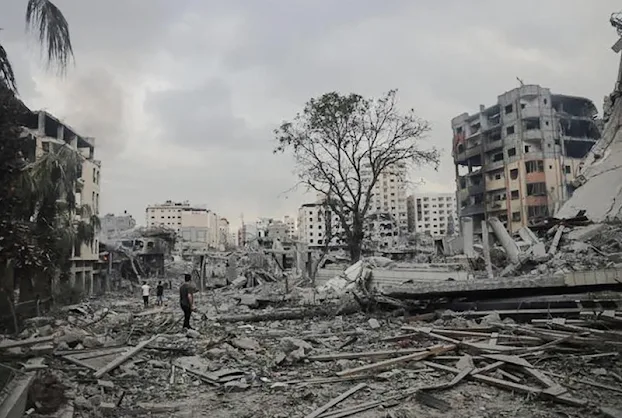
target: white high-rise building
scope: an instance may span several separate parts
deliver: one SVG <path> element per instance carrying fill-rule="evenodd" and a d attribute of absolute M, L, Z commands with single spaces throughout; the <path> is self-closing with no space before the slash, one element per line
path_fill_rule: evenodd
<path fill-rule="evenodd" d="M 327 206 L 320 202 L 318 203 L 312 203 L 304 204 L 299 208 L 298 219 L 298 239 L 302 242 L 306 243 L 311 248 L 315 247 L 318 248 L 326 245 L 327 235 L 330 239 L 329 246 L 340 246 L 344 245 L 343 234 L 343 229 L 340 223 L 338 216 L 331 211 Z"/>
<path fill-rule="evenodd" d="M 454 233 L 458 233 L 459 227 L 455 197 L 454 193 L 418 193 L 412 197 L 413 203 L 414 229 L 418 233 L 428 233 L 434 237 L 439 237 L 444 236 L 451 232 L 451 225 L 453 224 Z"/>
<path fill-rule="evenodd" d="M 283 221 L 287 228 L 286 232 L 287 234 L 288 239 L 292 240 L 296 239 L 296 220 L 293 216 L 285 215 L 283 219 Z"/>
<path fill-rule="evenodd" d="M 221 226 L 220 217 L 214 212 L 206 208 L 195 206 L 191 206 L 188 201 L 180 202 L 174 202 L 169 200 L 161 204 L 155 204 L 147 206 L 146 211 L 146 227 L 164 226 L 172 229 L 185 241 L 189 243 L 195 243 L 197 248 L 218 248 L 221 242 Z"/>
<path fill-rule="evenodd" d="M 408 232 L 407 199 L 407 191 L 406 187 L 407 171 L 407 166 L 404 164 L 396 164 L 384 170 L 379 176 L 373 189 L 372 201 L 369 210 L 368 214 L 378 213 L 390 213 L 398 226 L 400 234 Z M 363 167 L 362 174 L 362 181 L 364 186 L 368 186 L 372 179 L 371 167 Z"/>
<path fill-rule="evenodd" d="M 146 211 L 146 224 L 147 228 L 158 226 L 165 226 L 175 230 L 178 234 L 181 232 L 182 212 L 184 210 L 191 210 L 191 207 L 188 201 L 180 202 L 174 202 L 169 200 L 161 204 L 155 204 L 147 206 Z"/>

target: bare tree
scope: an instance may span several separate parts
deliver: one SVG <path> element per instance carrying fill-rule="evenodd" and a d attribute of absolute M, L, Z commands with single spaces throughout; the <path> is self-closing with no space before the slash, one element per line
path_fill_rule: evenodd
<path fill-rule="evenodd" d="M 297 114 L 292 121 L 284 122 L 275 132 L 278 143 L 274 153 L 291 151 L 297 163 L 299 184 L 324 195 L 332 211 L 338 216 L 344 231 L 350 255 L 353 261 L 360 259 L 363 236 L 363 222 L 372 202 L 373 189 L 381 173 L 399 166 L 418 166 L 430 164 L 438 167 L 439 153 L 435 148 L 421 149 L 419 145 L 429 130 L 429 124 L 416 116 L 413 110 L 403 113 L 397 109 L 396 90 L 391 90 L 378 100 L 368 99 L 356 94 L 344 95 L 334 92 L 309 100 L 302 113 Z"/>

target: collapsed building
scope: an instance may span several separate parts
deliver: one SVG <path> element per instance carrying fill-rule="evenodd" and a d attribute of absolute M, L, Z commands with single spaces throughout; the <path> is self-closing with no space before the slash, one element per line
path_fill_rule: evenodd
<path fill-rule="evenodd" d="M 480 231 L 480 223 L 490 217 L 497 217 L 512 234 L 522 227 L 532 224 L 553 215 L 574 191 L 573 181 L 579 175 L 584 159 L 601 135 L 598 125 L 596 108 L 592 101 L 586 98 L 551 93 L 550 89 L 535 85 L 524 85 L 499 96 L 497 104 L 487 108 L 482 105 L 479 112 L 471 115 L 465 113 L 452 119 L 453 141 L 453 154 L 456 172 L 457 196 L 460 217 L 472 217 L 475 223 L 475 230 Z"/>

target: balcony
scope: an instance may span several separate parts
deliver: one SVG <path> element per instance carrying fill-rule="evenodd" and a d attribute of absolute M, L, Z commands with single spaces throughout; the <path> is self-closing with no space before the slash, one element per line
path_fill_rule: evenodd
<path fill-rule="evenodd" d="M 472 216 L 478 214 L 483 214 L 484 212 L 484 205 L 483 203 L 479 203 L 477 204 L 469 205 L 461 209 L 460 214 L 460 216 L 464 217 L 467 216 Z"/>
<path fill-rule="evenodd" d="M 482 147 L 480 143 L 460 152 L 456 152 L 454 158 L 457 161 L 464 161 L 469 159 L 473 157 L 481 155 L 482 151 Z"/>
<path fill-rule="evenodd" d="M 486 211 L 489 212 L 494 212 L 503 211 L 507 210 L 507 205 L 505 200 L 501 200 L 501 201 L 488 202 L 486 205 Z"/>
<path fill-rule="evenodd" d="M 503 140 L 499 139 L 500 140 L 491 141 L 487 141 L 484 146 L 484 150 L 487 152 L 492 150 L 499 149 L 503 147 Z"/>
<path fill-rule="evenodd" d="M 539 129 L 532 129 L 528 130 L 523 131 L 523 139 L 526 140 L 536 140 L 541 141 L 543 137 L 543 132 Z"/>
<path fill-rule="evenodd" d="M 521 109 L 521 117 L 524 119 L 532 119 L 536 118 L 539 119 L 540 117 L 541 112 L 539 107 L 537 106 L 526 106 L 525 108 Z"/>

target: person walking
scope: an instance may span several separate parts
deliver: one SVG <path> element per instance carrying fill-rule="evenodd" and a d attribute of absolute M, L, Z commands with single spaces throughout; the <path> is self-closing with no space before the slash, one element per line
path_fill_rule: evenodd
<path fill-rule="evenodd" d="M 191 282 L 191 274 L 184 274 L 184 283 L 180 287 L 179 291 L 180 295 L 180 305 L 182 310 L 184 314 L 184 318 L 183 329 L 193 329 L 190 325 L 190 320 L 191 314 L 194 308 L 194 298 L 193 294 L 195 290 Z"/>
<path fill-rule="evenodd" d="M 150 290 L 150 287 L 145 280 L 144 282 L 143 280 L 143 285 L 141 286 L 142 290 L 142 294 L 143 298 L 144 306 L 146 309 L 148 306 Z"/>
<path fill-rule="evenodd" d="M 157 298 L 156 302 L 158 306 L 162 306 L 163 302 L 163 297 L 164 287 L 162 283 L 162 281 L 159 281 L 157 286 L 156 289 L 156 294 Z"/>

